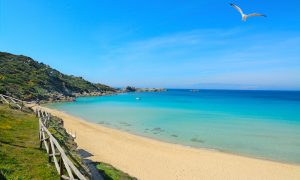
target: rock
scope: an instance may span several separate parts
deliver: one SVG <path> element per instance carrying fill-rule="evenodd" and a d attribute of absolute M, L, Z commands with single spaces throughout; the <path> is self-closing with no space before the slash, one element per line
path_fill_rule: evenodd
<path fill-rule="evenodd" d="M 126 86 L 128 87 L 125 87 L 123 91 L 126 92 L 135 92 L 136 90 L 136 88 L 131 86 Z"/>
<path fill-rule="evenodd" d="M 122 91 L 121 89 L 121 92 L 160 92 L 167 91 L 167 89 L 163 88 L 137 88 L 130 86 L 125 87 Z"/>

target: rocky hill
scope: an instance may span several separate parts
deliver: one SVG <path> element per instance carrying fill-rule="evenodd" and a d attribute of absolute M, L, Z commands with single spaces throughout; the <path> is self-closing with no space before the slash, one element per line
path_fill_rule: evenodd
<path fill-rule="evenodd" d="M 54 69 L 47 65 L 38 62 L 29 57 L 2 52 L 0 52 L 0 93 L 16 97 L 21 99 L 28 100 L 36 100 L 37 98 L 41 100 L 51 101 L 68 100 L 73 100 L 74 96 L 87 95 L 100 95 L 104 93 L 108 93 L 115 92 L 114 88 L 101 84 L 95 84 L 85 80 L 81 77 L 76 77 L 71 75 L 67 75 L 60 72 Z"/>

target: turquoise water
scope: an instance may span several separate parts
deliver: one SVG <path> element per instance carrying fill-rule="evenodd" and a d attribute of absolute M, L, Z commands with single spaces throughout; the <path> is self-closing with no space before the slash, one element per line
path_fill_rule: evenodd
<path fill-rule="evenodd" d="M 49 107 L 64 111 L 70 114 L 84 118 L 88 121 L 100 124 L 132 133 L 165 141 L 195 147 L 208 148 L 238 154 L 279 161 L 300 164 L 300 92 L 268 91 L 234 91 L 212 90 L 202 90 L 198 92 L 191 92 L 188 90 L 170 90 L 166 92 L 128 93 L 110 96 L 96 97 L 86 97 L 78 98 L 76 102 L 56 103 L 46 105 Z M 142 100 L 136 100 L 138 96 Z"/>

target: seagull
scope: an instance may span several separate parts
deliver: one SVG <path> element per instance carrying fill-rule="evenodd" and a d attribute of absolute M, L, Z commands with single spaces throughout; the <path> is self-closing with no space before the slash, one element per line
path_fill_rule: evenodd
<path fill-rule="evenodd" d="M 251 14 L 244 14 L 241 8 L 240 8 L 236 5 L 232 3 L 229 4 L 232 6 L 241 13 L 242 16 L 242 20 L 245 21 L 246 21 L 248 17 L 252 17 L 257 16 L 268 17 L 264 14 L 253 13 Z"/>

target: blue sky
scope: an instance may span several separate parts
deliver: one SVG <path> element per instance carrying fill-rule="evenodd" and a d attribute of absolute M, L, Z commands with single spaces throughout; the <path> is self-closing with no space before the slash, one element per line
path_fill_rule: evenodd
<path fill-rule="evenodd" d="M 277 1 L 271 0 L 201 0 L 192 0 L 188 1 L 170 0 L 161 1 L 157 0 L 148 1 L 134 0 L 92 0 L 88 1 L 64 0 L 0 0 L 0 51 L 26 55 L 51 66 L 65 73 L 80 76 L 93 82 L 99 82 L 118 87 L 122 86 L 131 85 L 142 87 L 199 88 L 244 89 L 281 89 L 300 90 L 300 2 L 296 0 Z M 230 1 L 237 4 L 247 13 L 257 12 L 267 14 L 269 18 L 257 17 L 251 18 L 246 22 L 242 22 L 239 13 L 229 5 Z"/>

